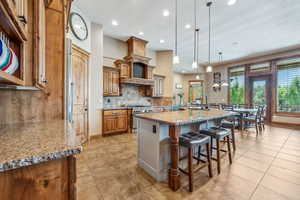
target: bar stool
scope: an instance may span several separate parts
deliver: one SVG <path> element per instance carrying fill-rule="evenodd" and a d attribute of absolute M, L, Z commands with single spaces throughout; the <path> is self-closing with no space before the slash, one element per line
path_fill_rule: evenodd
<path fill-rule="evenodd" d="M 190 132 L 185 134 L 184 134 L 179 137 L 179 142 L 180 146 L 186 147 L 188 150 L 188 172 L 181 168 L 179 168 L 180 171 L 185 174 L 189 176 L 189 191 L 193 193 L 193 176 L 195 172 L 207 166 L 208 166 L 208 169 L 209 177 L 213 177 L 212 171 L 211 160 L 210 144 L 209 137 L 205 135 L 200 134 L 196 132 Z M 194 147 L 201 146 L 203 145 L 207 145 L 206 146 L 207 155 L 204 155 L 207 157 L 207 161 L 200 160 L 205 164 L 200 167 L 193 169 L 193 159 L 194 159 L 198 160 L 199 154 L 202 152 L 198 152 L 198 157 L 194 157 L 193 155 L 193 151 Z"/>
<path fill-rule="evenodd" d="M 230 137 L 229 137 L 231 133 L 230 132 L 228 129 L 214 127 L 210 127 L 212 128 L 209 128 L 201 130 L 200 131 L 201 134 L 207 135 L 211 137 L 211 154 L 214 148 L 217 152 L 217 158 L 213 158 L 211 159 L 217 161 L 217 166 L 218 174 L 220 174 L 221 170 L 221 151 L 224 152 L 228 152 L 230 165 L 231 163 L 232 165 L 232 159 L 230 141 Z M 226 139 L 227 147 L 227 151 L 220 148 L 220 141 L 224 138 Z M 215 139 L 216 143 L 216 148 L 213 147 L 213 139 Z"/>
<path fill-rule="evenodd" d="M 236 147 L 235 134 L 235 129 L 239 127 L 238 121 L 234 118 L 236 117 L 231 117 L 233 118 L 227 118 L 229 119 L 222 120 L 221 125 L 222 128 L 230 129 L 231 131 L 231 141 L 233 145 L 233 150 L 236 151 Z"/>

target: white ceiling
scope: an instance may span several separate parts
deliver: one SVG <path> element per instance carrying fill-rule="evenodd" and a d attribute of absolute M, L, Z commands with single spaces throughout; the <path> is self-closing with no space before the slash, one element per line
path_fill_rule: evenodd
<path fill-rule="evenodd" d="M 235 59 L 253 54 L 292 46 L 300 43 L 300 0 L 237 0 L 236 4 L 232 6 L 227 5 L 227 0 L 214 0 L 212 7 L 212 62 L 219 62 L 218 52 L 223 51 L 223 61 Z M 174 49 L 174 4 L 175 0 L 76 0 L 75 5 L 79 7 L 93 22 L 103 24 L 105 34 L 118 39 L 124 40 L 133 35 L 140 37 L 149 41 L 148 48 L 155 50 Z M 180 64 L 174 67 L 175 71 L 180 72 L 192 72 L 193 50 L 193 27 L 188 30 L 184 27 L 186 23 L 193 24 L 194 0 L 179 0 L 179 55 L 181 59 Z M 199 16 L 198 16 L 200 31 L 199 57 L 201 63 L 206 63 L 208 59 L 208 9 L 206 6 L 206 0 L 197 0 L 199 4 Z M 164 17 L 162 13 L 164 9 L 168 9 L 171 13 L 169 17 Z M 111 25 L 112 20 L 117 20 L 120 25 L 115 27 Z M 160 39 L 165 39 L 164 45 L 159 43 Z M 140 31 L 144 32 L 143 36 L 137 35 Z"/>

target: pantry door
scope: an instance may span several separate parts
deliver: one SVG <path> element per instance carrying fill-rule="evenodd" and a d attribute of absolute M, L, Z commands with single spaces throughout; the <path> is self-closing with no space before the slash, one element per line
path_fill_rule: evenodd
<path fill-rule="evenodd" d="M 72 50 L 72 83 L 71 83 L 73 90 L 73 123 L 75 123 L 76 130 L 76 134 L 80 137 L 82 143 L 85 143 L 88 139 L 88 74 L 89 58 L 89 54 L 81 49 L 73 45 Z"/>

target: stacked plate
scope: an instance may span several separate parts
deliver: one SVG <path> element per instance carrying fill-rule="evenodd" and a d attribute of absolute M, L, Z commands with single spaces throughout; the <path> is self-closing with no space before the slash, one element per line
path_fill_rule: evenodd
<path fill-rule="evenodd" d="M 1 70 L 10 74 L 14 74 L 17 69 L 18 69 L 19 65 L 18 58 L 12 49 L 7 47 L 5 43 L 1 38 L 0 41 L 0 68 Z"/>

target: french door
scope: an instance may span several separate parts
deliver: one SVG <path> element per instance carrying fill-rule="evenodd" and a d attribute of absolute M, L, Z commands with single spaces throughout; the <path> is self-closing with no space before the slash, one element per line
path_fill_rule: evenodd
<path fill-rule="evenodd" d="M 269 76 L 262 76 L 258 77 L 251 77 L 250 80 L 250 89 L 249 87 L 250 93 L 250 97 L 249 95 L 250 100 L 250 104 L 258 106 L 262 105 L 266 105 L 267 106 L 266 113 L 266 118 L 267 122 L 270 122 L 271 120 L 271 108 L 272 104 L 271 103 L 272 97 L 271 83 L 271 77 Z"/>

